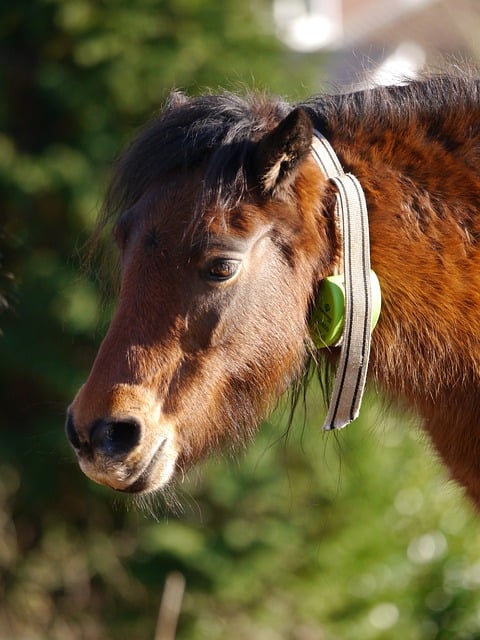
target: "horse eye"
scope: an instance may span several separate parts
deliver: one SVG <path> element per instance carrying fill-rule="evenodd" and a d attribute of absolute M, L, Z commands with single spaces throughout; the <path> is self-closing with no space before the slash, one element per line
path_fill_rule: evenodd
<path fill-rule="evenodd" d="M 207 274 L 208 279 L 219 282 L 228 280 L 235 276 L 240 266 L 240 261 L 231 259 L 219 258 L 214 260 L 208 265 Z"/>

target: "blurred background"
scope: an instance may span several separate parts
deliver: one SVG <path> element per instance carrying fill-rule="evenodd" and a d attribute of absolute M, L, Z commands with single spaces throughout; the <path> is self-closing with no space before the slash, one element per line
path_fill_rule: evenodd
<path fill-rule="evenodd" d="M 480 7 L 475 0 L 221 0 L 4 0 L 0 5 L 0 500 L 0 640 L 169 639 L 156 625 L 166 577 L 186 580 L 176 636 L 179 640 L 267 640 L 480 639 L 480 527 L 461 491 L 450 483 L 411 417 L 382 409 L 381 400 L 370 394 L 359 421 L 335 437 L 320 432 L 323 412 L 318 391 L 312 386 L 307 400 L 305 429 L 302 409 L 287 439 L 287 403 L 282 403 L 246 452 L 235 461 L 218 458 L 193 471 L 177 492 L 181 507 L 173 514 L 159 500 L 136 505 L 84 479 L 63 436 L 64 409 L 88 371 L 108 321 L 111 305 L 100 301 L 101 274 L 83 272 L 82 249 L 91 231 L 114 157 L 141 124 L 158 110 L 173 86 L 193 94 L 220 87 L 236 91 L 255 86 L 295 101 L 320 91 L 396 81 L 401 76 L 414 76 L 427 65 L 436 68 L 442 61 L 479 60 Z"/>

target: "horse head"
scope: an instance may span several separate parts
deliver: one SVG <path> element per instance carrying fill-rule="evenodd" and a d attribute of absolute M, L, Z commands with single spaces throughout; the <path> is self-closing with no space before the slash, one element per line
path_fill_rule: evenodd
<path fill-rule="evenodd" d="M 337 243 L 333 221 L 328 214 L 329 186 L 310 155 L 313 126 L 305 111 L 254 99 L 244 102 L 230 96 L 187 99 L 177 94 L 170 99 L 164 112 L 130 147 L 120 164 L 107 205 L 113 209 L 113 232 L 121 260 L 121 286 L 116 310 L 89 376 L 69 408 L 66 430 L 84 473 L 92 479 L 121 491 L 136 493 L 158 490 L 200 458 L 226 442 L 235 447 L 249 439 L 257 424 L 305 367 L 311 345 L 308 318 L 317 285 L 336 261 Z"/>

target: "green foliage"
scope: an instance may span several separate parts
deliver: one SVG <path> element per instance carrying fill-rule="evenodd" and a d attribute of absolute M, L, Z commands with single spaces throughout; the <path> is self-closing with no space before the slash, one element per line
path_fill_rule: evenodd
<path fill-rule="evenodd" d="M 311 62 L 321 68 L 322 59 L 307 60 L 282 51 L 270 32 L 270 3 L 203 0 L 15 0 L 0 5 L 0 28 L 3 69 L 0 78 L 0 187 L 2 195 L 0 222 L 0 407 L 0 638 L 62 639 L 153 638 L 159 602 L 167 574 L 179 570 L 186 578 L 186 591 L 178 633 L 179 640 L 252 639 L 467 639 L 480 638 L 480 570 L 477 525 L 459 490 L 450 486 L 405 418 L 385 415 L 371 402 L 358 423 L 337 436 L 319 433 L 318 393 L 312 388 L 306 430 L 299 419 L 286 442 L 281 436 L 285 421 L 279 409 L 238 462 L 215 459 L 177 488 L 183 511 L 172 515 L 156 500 L 137 503 L 121 499 L 83 478 L 64 439 L 62 426 L 65 408 L 92 362 L 108 311 L 99 305 L 98 277 L 81 275 L 82 249 L 93 224 L 112 158 L 134 130 L 158 108 L 172 86 L 195 93 L 210 87 L 255 86 L 296 98 L 316 90 Z"/>

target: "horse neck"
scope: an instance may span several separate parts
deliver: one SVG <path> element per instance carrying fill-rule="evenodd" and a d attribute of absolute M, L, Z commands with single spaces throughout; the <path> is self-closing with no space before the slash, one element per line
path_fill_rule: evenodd
<path fill-rule="evenodd" d="M 318 104 L 316 125 L 328 129 L 330 140 L 345 169 L 355 174 L 363 186 L 369 210 L 372 267 L 380 278 L 384 308 L 372 344 L 372 370 L 377 380 L 391 392 L 405 396 L 417 404 L 427 404 L 453 386 L 463 392 L 480 386 L 480 355 L 477 345 L 478 328 L 473 320 L 480 315 L 480 253 L 475 246 L 480 235 L 480 221 L 476 215 L 475 203 L 480 197 L 480 180 L 477 174 L 477 151 L 480 140 L 477 125 L 480 110 L 467 93 L 454 104 L 448 97 L 434 101 L 429 97 L 423 101 L 408 86 L 328 99 L 321 117 L 322 104 Z"/>

